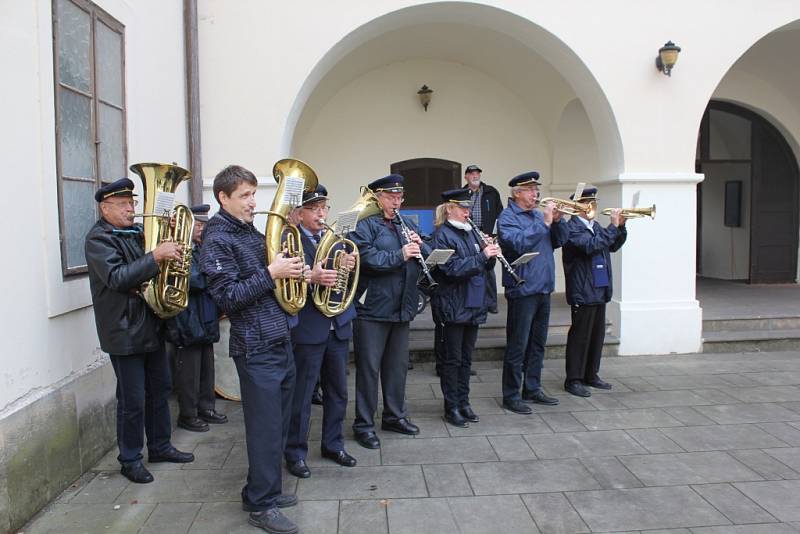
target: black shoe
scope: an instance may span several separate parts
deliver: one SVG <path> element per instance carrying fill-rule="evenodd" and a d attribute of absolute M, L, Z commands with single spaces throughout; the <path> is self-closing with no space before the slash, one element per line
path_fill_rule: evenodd
<path fill-rule="evenodd" d="M 604 381 L 598 377 L 591 381 L 587 381 L 583 383 L 586 385 L 598 389 L 607 390 L 611 390 L 613 385 Z"/>
<path fill-rule="evenodd" d="M 179 463 L 189 463 L 195 460 L 194 454 L 180 451 L 173 447 L 171 447 L 167 452 L 155 455 L 149 452 L 148 459 L 149 463 L 158 463 L 162 462 Z"/>
<path fill-rule="evenodd" d="M 382 422 L 381 429 L 407 435 L 417 435 L 420 431 L 418 426 L 413 424 L 405 418 L 402 418 L 392 423 Z"/>
<path fill-rule="evenodd" d="M 186 417 L 180 416 L 177 421 L 177 426 L 184 429 L 194 432 L 204 432 L 209 431 L 209 427 L 207 423 L 197 417 Z"/>
<path fill-rule="evenodd" d="M 278 508 L 286 508 L 295 506 L 298 502 L 296 495 L 292 494 L 280 494 L 276 500 L 276 504 Z M 250 503 L 245 501 L 243 496 L 242 510 L 246 512 L 258 512 L 259 510 Z"/>
<path fill-rule="evenodd" d="M 322 448 L 321 453 L 322 457 L 329 459 L 344 467 L 353 467 L 357 465 L 357 460 L 353 457 L 343 450 L 337 451 L 333 451 Z"/>
<path fill-rule="evenodd" d="M 226 415 L 220 413 L 215 410 L 211 409 L 212 410 L 198 410 L 198 417 L 207 423 L 212 424 L 223 424 L 228 422 L 228 419 Z"/>
<path fill-rule="evenodd" d="M 470 370 L 470 376 L 477 376 L 477 372 L 475 370 L 471 369 Z"/>
<path fill-rule="evenodd" d="M 453 408 L 449 410 L 445 411 L 444 418 L 446 422 L 456 427 L 465 428 L 469 426 L 467 419 L 462 415 L 458 409 Z"/>
<path fill-rule="evenodd" d="M 410 370 L 414 369 L 414 365 L 412 361 L 409 360 L 407 367 L 408 370 Z"/>
<path fill-rule="evenodd" d="M 472 410 L 471 406 L 468 405 L 461 408 L 460 411 L 461 415 L 468 421 L 474 423 L 479 422 L 479 418 L 477 414 Z"/>
<path fill-rule="evenodd" d="M 503 408 L 512 412 L 525 415 L 532 414 L 533 410 L 527 405 L 520 400 L 515 400 L 507 401 L 503 400 Z"/>
<path fill-rule="evenodd" d="M 582 383 L 578 381 L 572 381 L 565 384 L 565 391 L 573 395 L 581 397 L 591 397 L 591 392 L 587 389 L 586 389 Z"/>
<path fill-rule="evenodd" d="M 532 392 L 525 392 L 521 395 L 523 400 L 539 404 L 553 406 L 559 404 L 559 399 L 546 395 L 542 389 Z"/>
<path fill-rule="evenodd" d="M 377 435 L 373 432 L 366 432 L 364 433 L 355 433 L 355 439 L 358 444 L 365 448 L 370 449 L 380 449 L 380 441 Z"/>
<path fill-rule="evenodd" d="M 134 462 L 123 464 L 120 473 L 132 482 L 142 484 L 153 482 L 154 478 L 152 474 L 145 468 L 141 461 Z"/>
<path fill-rule="evenodd" d="M 295 462 L 287 462 L 287 468 L 289 472 L 296 477 L 301 478 L 309 478 L 311 474 L 310 470 L 304 460 L 299 460 Z"/>
<path fill-rule="evenodd" d="M 317 405 L 322 405 L 323 403 L 322 395 L 320 391 L 319 390 L 315 390 L 312 394 L 311 401 L 312 404 Z"/>
<path fill-rule="evenodd" d="M 294 523 L 281 513 L 279 509 L 276 507 L 265 511 L 254 512 L 249 515 L 248 522 L 252 525 L 259 528 L 271 534 L 297 534 L 298 528 Z"/>

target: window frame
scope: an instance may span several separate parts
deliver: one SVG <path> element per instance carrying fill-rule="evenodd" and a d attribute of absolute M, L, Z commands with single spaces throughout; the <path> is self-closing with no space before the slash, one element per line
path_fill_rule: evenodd
<path fill-rule="evenodd" d="M 61 0 L 68 2 L 89 15 L 90 22 L 89 71 L 90 76 L 89 85 L 91 94 L 69 85 L 60 79 L 59 39 L 60 23 L 58 5 L 60 0 L 52 0 L 53 80 L 54 94 L 56 173 L 59 231 L 62 279 L 85 276 L 89 269 L 84 265 L 70 267 L 68 262 L 64 202 L 64 182 L 93 183 L 95 192 L 101 185 L 102 179 L 100 169 L 101 142 L 99 136 L 99 111 L 101 104 L 119 110 L 122 115 L 122 154 L 123 168 L 127 168 L 128 160 L 127 115 L 126 43 L 125 26 L 101 8 L 89 0 Z M 67 91 L 90 99 L 90 134 L 94 148 L 91 158 L 95 177 L 65 176 L 62 170 L 61 137 L 61 90 Z M 120 57 L 121 105 L 103 100 L 98 93 L 97 68 L 98 24 L 102 24 L 120 36 Z M 94 205 L 95 218 L 98 218 L 98 207 Z"/>
<path fill-rule="evenodd" d="M 463 184 L 463 175 L 461 172 L 461 163 L 454 161 L 439 158 L 425 157 L 421 157 L 395 162 L 390 165 L 390 172 L 402 175 L 407 179 L 405 172 L 409 169 L 424 169 L 425 173 L 425 196 L 431 201 L 430 205 L 404 204 L 402 210 L 426 210 L 435 209 L 436 205 L 441 203 L 439 190 L 433 191 L 429 189 L 429 174 L 431 170 L 444 170 L 450 173 L 452 189 L 461 187 Z M 420 185 L 407 182 L 405 187 L 412 187 Z"/>

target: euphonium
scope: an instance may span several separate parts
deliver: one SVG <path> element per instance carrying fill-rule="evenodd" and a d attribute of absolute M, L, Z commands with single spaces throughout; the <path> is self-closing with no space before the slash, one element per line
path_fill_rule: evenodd
<path fill-rule="evenodd" d="M 268 217 L 265 231 L 267 264 L 272 263 L 276 256 L 283 252 L 286 257 L 298 257 L 304 260 L 304 254 L 299 229 L 288 221 L 289 213 L 302 202 L 302 191 L 294 198 L 283 199 L 287 178 L 298 178 L 304 180 L 303 191 L 308 192 L 314 191 L 318 184 L 318 178 L 314 170 L 308 164 L 296 159 L 281 159 L 273 165 L 273 176 L 278 184 L 274 199 L 269 211 L 256 213 L 267 213 Z M 303 277 L 298 279 L 286 278 L 275 280 L 275 294 L 278 304 L 289 314 L 297 314 L 305 305 L 308 286 Z"/>
<path fill-rule="evenodd" d="M 323 268 L 337 270 L 337 280 L 334 286 L 328 287 L 318 284 L 312 288 L 312 301 L 319 311 L 327 317 L 333 317 L 344 312 L 352 302 L 358 285 L 360 266 L 360 257 L 356 255 L 354 269 L 349 269 L 343 264 L 345 254 L 358 250 L 356 244 L 343 236 L 348 229 L 336 230 L 336 223 L 331 226 L 325 225 L 328 229 L 318 245 L 315 256 L 314 265 L 322 262 Z M 361 195 L 354 205 L 346 212 L 358 211 L 357 222 L 367 217 L 380 213 L 381 209 L 376 197 L 367 187 L 361 187 Z"/>
<path fill-rule="evenodd" d="M 162 193 L 172 195 L 180 183 L 191 178 L 190 172 L 174 164 L 141 163 L 130 166 L 130 170 L 141 177 L 144 191 L 144 211 L 137 216 L 143 217 L 145 253 L 152 251 L 161 243 L 167 240 L 182 244 L 182 260 L 165 260 L 161 262 L 159 275 L 143 285 L 141 294 L 154 313 L 163 319 L 175 316 L 187 307 L 192 256 L 192 236 L 194 224 L 194 216 L 187 206 L 180 204 L 174 206 L 171 210 L 157 211 L 158 200 Z"/>
<path fill-rule="evenodd" d="M 654 219 L 656 214 L 656 206 L 654 203 L 651 207 L 643 208 L 621 208 L 621 215 L 627 219 L 640 218 L 648 216 Z M 606 208 L 601 212 L 605 215 L 610 215 L 615 208 Z"/>
<path fill-rule="evenodd" d="M 571 215 L 579 215 L 586 211 L 585 217 L 589 220 L 593 219 L 597 213 L 595 207 L 591 202 L 587 203 L 551 197 L 546 197 L 539 200 L 539 205 L 552 204 L 557 211 Z"/>

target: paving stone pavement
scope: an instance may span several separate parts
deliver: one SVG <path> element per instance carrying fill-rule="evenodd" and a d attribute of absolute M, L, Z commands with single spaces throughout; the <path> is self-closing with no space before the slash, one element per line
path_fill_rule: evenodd
<path fill-rule="evenodd" d="M 558 407 L 533 406 L 535 414 L 524 416 L 508 412 L 500 406 L 500 362 L 477 362 L 471 399 L 482 421 L 465 429 L 450 427 L 441 420 L 441 390 L 429 364 L 419 364 L 409 373 L 408 410 L 422 431 L 417 438 L 381 432 L 382 450 L 361 449 L 351 438 L 352 401 L 345 426 L 346 447 L 359 461 L 357 468 L 344 468 L 322 458 L 319 452 L 321 409 L 314 406 L 309 457 L 312 478 L 299 480 L 285 473 L 284 490 L 299 495 L 300 505 L 285 511 L 305 534 L 373 534 L 526 533 L 643 532 L 723 534 L 800 533 L 800 354 L 793 352 L 762 353 L 674 355 L 606 358 L 600 374 L 615 386 L 611 392 L 594 390 L 589 400 L 570 396 L 562 390 L 564 360 L 546 360 L 543 380 L 546 389 L 562 401 Z M 239 502 L 247 464 L 242 414 L 239 404 L 220 400 L 218 408 L 229 415 L 230 422 L 199 434 L 177 429 L 172 442 L 197 456 L 194 464 L 153 464 L 154 484 L 133 485 L 119 474 L 115 449 L 21 530 L 25 533 L 199 533 L 259 532 L 248 524 Z M 354 376 L 349 376 L 352 400 Z"/>

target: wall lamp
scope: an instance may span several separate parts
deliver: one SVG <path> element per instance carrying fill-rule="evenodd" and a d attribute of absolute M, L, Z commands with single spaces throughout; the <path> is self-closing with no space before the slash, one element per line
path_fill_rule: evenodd
<path fill-rule="evenodd" d="M 677 62 L 678 56 L 682 49 L 671 41 L 669 41 L 659 49 L 658 54 L 655 60 L 657 70 L 658 70 L 667 76 L 671 76 L 671 71 Z"/>
<path fill-rule="evenodd" d="M 420 102 L 426 112 L 431 101 L 432 97 L 433 90 L 426 85 L 423 85 L 417 92 Z"/>

